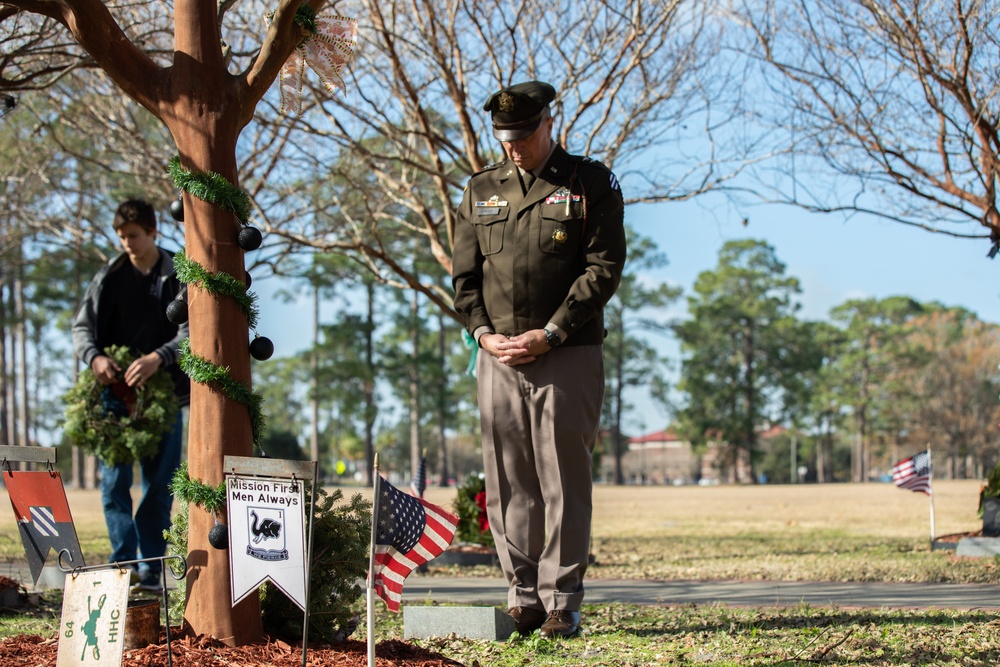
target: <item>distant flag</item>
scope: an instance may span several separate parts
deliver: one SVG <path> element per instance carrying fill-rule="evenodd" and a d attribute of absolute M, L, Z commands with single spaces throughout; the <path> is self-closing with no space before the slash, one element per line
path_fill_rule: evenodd
<path fill-rule="evenodd" d="M 892 473 L 893 482 L 900 488 L 931 495 L 931 487 L 932 471 L 928 452 L 921 452 L 913 456 L 902 460 L 895 464 Z"/>
<path fill-rule="evenodd" d="M 412 496 L 423 499 L 427 485 L 427 465 L 426 454 L 422 454 L 417 472 L 411 483 Z"/>
<path fill-rule="evenodd" d="M 371 579 L 374 592 L 382 598 L 391 612 L 398 612 L 404 580 L 417 567 L 430 561 L 445 551 L 453 541 L 459 518 L 435 505 L 400 492 L 378 473 L 375 482 L 375 518 L 376 524 L 373 528 L 373 564 L 374 575 Z"/>

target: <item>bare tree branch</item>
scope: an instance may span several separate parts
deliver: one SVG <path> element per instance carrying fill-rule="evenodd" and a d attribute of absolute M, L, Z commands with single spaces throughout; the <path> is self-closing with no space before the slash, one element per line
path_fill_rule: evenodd
<path fill-rule="evenodd" d="M 1000 40 L 996 29 L 1000 8 L 994 3 L 980 1 L 945 3 L 927 1 L 841 0 L 819 3 L 806 0 L 773 0 L 763 5 L 742 1 L 733 13 L 755 45 L 742 47 L 762 66 L 754 78 L 768 85 L 773 98 L 747 105 L 746 110 L 789 144 L 788 158 L 756 173 L 763 198 L 797 205 L 811 210 L 864 212 L 938 233 L 962 237 L 1000 237 L 1000 213 L 997 208 L 1000 143 L 1000 70 L 995 59 Z"/>

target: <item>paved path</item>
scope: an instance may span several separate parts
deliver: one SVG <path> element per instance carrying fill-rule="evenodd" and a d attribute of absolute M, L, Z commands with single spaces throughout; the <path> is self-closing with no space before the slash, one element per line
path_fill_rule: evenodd
<path fill-rule="evenodd" d="M 800 605 L 875 608 L 915 608 L 1000 609 L 1000 586 L 989 584 L 866 583 L 689 581 L 660 581 L 605 579 L 586 579 L 586 602 L 626 602 L 642 604 L 722 604 L 744 606 L 779 607 Z M 429 600 L 465 604 L 480 603 L 503 604 L 506 598 L 506 585 L 502 578 L 459 578 L 425 577 L 414 575 L 407 579 L 403 589 L 403 600 L 416 603 Z"/>
<path fill-rule="evenodd" d="M 658 581 L 590 578 L 586 582 L 586 603 L 623 602 L 642 604 L 717 604 L 762 607 L 787 607 L 801 604 L 850 608 L 919 608 L 1000 609 L 1000 585 L 980 584 L 776 582 L 750 581 Z M 413 574 L 406 581 L 403 591 L 403 602 L 420 603 L 428 601 L 467 604 L 503 605 L 506 598 L 506 584 L 502 578 L 430 577 Z M 0 574 L 26 584 L 32 580 L 26 562 L 0 562 Z M 47 566 L 39 584 L 61 587 L 58 570 Z"/>

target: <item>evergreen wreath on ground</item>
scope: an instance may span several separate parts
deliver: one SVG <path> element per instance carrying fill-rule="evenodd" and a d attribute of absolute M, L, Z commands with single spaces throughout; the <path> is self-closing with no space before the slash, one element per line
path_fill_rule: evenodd
<path fill-rule="evenodd" d="M 87 368 L 81 372 L 76 383 L 63 397 L 65 405 L 65 435 L 77 446 L 89 453 L 94 454 L 107 466 L 132 463 L 136 460 L 155 454 L 161 437 L 173 427 L 179 407 L 172 379 L 168 373 L 155 373 L 140 387 L 129 387 L 123 380 L 111 385 L 101 385 L 91 369 Z M 136 357 L 126 346 L 111 346 L 103 351 L 121 368 L 126 370 Z"/>
<path fill-rule="evenodd" d="M 455 508 L 459 518 L 459 522 L 456 533 L 457 541 L 461 543 L 481 545 L 491 547 L 495 546 L 494 540 L 487 517 L 486 506 L 485 479 L 481 474 L 470 473 L 462 484 L 458 486 Z"/>

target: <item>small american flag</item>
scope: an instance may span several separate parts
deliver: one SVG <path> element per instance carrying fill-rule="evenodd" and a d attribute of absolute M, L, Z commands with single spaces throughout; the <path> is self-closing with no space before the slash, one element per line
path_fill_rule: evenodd
<path fill-rule="evenodd" d="M 902 460 L 895 464 L 892 473 L 893 482 L 900 488 L 931 495 L 931 484 L 932 472 L 930 464 L 930 458 L 927 452 L 921 452 L 913 456 Z"/>
<path fill-rule="evenodd" d="M 411 487 L 412 495 L 422 499 L 427 486 L 427 463 L 426 456 L 421 455 L 420 462 L 416 474 L 411 483 Z"/>
<path fill-rule="evenodd" d="M 385 602 L 389 611 L 398 612 L 404 580 L 416 568 L 440 555 L 451 544 L 459 521 L 458 517 L 437 506 L 399 491 L 379 474 L 376 480 L 377 525 L 375 529 L 373 589 Z"/>

